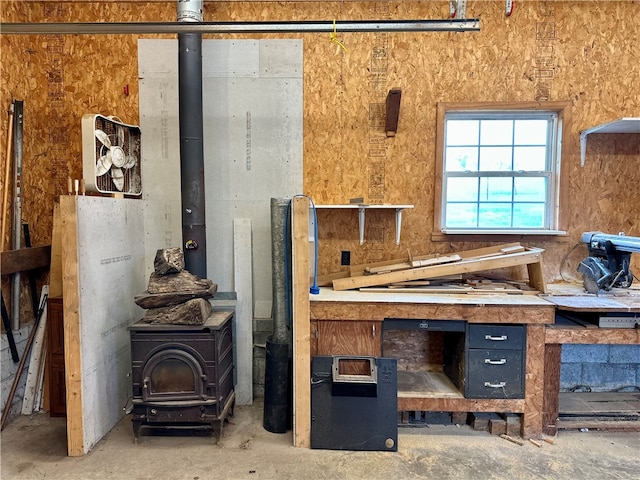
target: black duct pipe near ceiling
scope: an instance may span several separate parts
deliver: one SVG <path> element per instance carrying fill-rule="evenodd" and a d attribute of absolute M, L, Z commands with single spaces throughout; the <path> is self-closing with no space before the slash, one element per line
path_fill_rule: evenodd
<path fill-rule="evenodd" d="M 179 90 L 180 169 L 181 177 L 182 237 L 186 270 L 201 278 L 207 278 L 206 257 L 205 193 L 204 174 L 202 81 L 202 33 L 182 33 L 178 34 Z M 178 22 L 194 22 L 202 21 L 202 1 L 177 0 Z"/>

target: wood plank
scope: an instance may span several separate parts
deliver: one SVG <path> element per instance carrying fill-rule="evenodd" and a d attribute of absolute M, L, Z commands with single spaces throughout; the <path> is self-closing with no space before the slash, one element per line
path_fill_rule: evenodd
<path fill-rule="evenodd" d="M 60 201 L 60 208 L 62 232 L 62 280 L 64 320 L 65 376 L 67 416 L 67 450 L 69 456 L 84 456 L 84 435 L 82 393 L 82 362 L 79 299 L 78 239 L 77 208 L 77 196 L 61 196 Z"/>
<path fill-rule="evenodd" d="M 525 399 L 519 399 L 500 400 L 488 399 L 473 399 L 446 397 L 434 398 L 398 397 L 398 411 L 410 410 L 425 411 L 469 412 L 500 412 L 523 413 L 525 406 Z"/>
<path fill-rule="evenodd" d="M 54 203 L 53 216 L 52 239 L 50 262 L 49 285 L 50 298 L 57 298 L 62 296 L 62 223 L 60 202 Z"/>
<path fill-rule="evenodd" d="M 559 414 L 584 415 L 612 414 L 629 415 L 640 415 L 640 393 L 620 392 L 564 392 L 559 394 Z"/>
<path fill-rule="evenodd" d="M 448 263 L 458 261 L 462 259 L 461 255 L 455 254 L 449 255 L 438 255 L 431 258 L 422 260 L 416 259 L 411 261 L 411 267 L 418 267 Z"/>
<path fill-rule="evenodd" d="M 571 328 L 563 327 L 551 327 L 545 330 L 545 343 L 550 344 L 640 344 L 640 329 L 631 329 L 605 328 L 589 329 L 581 327 L 575 327 Z"/>
<path fill-rule="evenodd" d="M 350 272 L 347 270 L 344 271 L 331 273 L 317 276 L 316 281 L 317 286 L 321 287 L 326 286 L 331 286 L 333 281 L 333 280 L 350 276 Z M 310 275 L 310 284 L 313 280 L 313 275 Z"/>
<path fill-rule="evenodd" d="M 398 397 L 413 398 L 438 398 L 442 397 L 449 398 L 465 398 L 459 390 L 443 372 L 409 371 L 398 371 Z"/>
<path fill-rule="evenodd" d="M 466 259 L 473 258 L 480 258 L 488 256 L 499 255 L 503 253 L 503 250 L 507 250 L 516 247 L 521 247 L 521 244 L 518 242 L 512 242 L 510 243 L 502 244 L 475 249 L 459 252 L 459 255 Z"/>
<path fill-rule="evenodd" d="M 408 262 L 404 262 L 400 263 L 383 266 L 373 267 L 365 267 L 365 273 L 372 275 L 385 273 L 402 270 L 405 270 L 413 268 L 412 263 Z"/>
<path fill-rule="evenodd" d="M 557 432 L 557 426 L 559 406 L 560 371 L 562 346 L 558 344 L 545 345 L 544 362 L 544 394 L 543 405 L 542 428 L 542 433 L 549 435 L 555 436 Z"/>
<path fill-rule="evenodd" d="M 293 331 L 294 335 L 293 356 L 294 360 L 293 365 L 293 444 L 297 447 L 310 448 L 311 425 L 310 356 L 310 332 L 309 323 L 310 313 L 309 290 L 309 249 L 308 230 L 309 200 L 305 197 L 294 197 L 293 202 L 293 243 L 292 247 L 293 279 Z"/>
<path fill-rule="evenodd" d="M 438 265 L 417 268 L 384 274 L 344 278 L 333 280 L 333 290 L 346 290 L 406 281 L 425 279 L 454 274 L 462 274 L 495 269 L 540 262 L 543 249 L 530 249 L 523 252 L 496 257 L 476 259 L 471 258 L 450 264 Z"/>
<path fill-rule="evenodd" d="M 550 302 L 558 306 L 560 310 L 580 312 L 594 312 L 598 313 L 615 312 L 640 312 L 640 296 L 635 291 L 633 295 L 627 290 L 627 296 L 598 296 L 585 294 L 583 291 L 581 295 L 550 295 L 545 298 Z"/>
<path fill-rule="evenodd" d="M 525 408 L 522 420 L 522 435 L 524 438 L 535 437 L 539 437 L 542 432 L 545 381 L 544 360 L 545 347 L 544 343 L 545 325 L 527 325 L 526 330 L 525 383 Z"/>
<path fill-rule="evenodd" d="M 603 420 L 587 420 L 583 419 L 579 420 L 570 420 L 564 419 L 558 421 L 558 429 L 561 430 L 585 429 L 614 431 L 635 432 L 640 432 L 640 421 L 633 420 L 629 421 L 619 420 L 613 420 L 609 421 Z"/>
<path fill-rule="evenodd" d="M 531 263 L 527 264 L 527 267 L 529 279 L 529 285 L 535 288 L 539 291 L 543 293 L 547 293 L 546 281 L 545 281 L 542 263 L 542 258 L 540 261 L 535 263 Z"/>
<path fill-rule="evenodd" d="M 477 288 L 469 286 L 455 286 L 454 285 L 447 287 L 439 286 L 410 287 L 406 288 L 393 286 L 385 287 L 369 287 L 361 288 L 360 291 L 383 293 L 403 293 L 430 294 L 510 294 L 521 295 L 525 293 L 521 290 L 514 288 Z M 527 292 L 532 294 L 535 292 Z"/>
<path fill-rule="evenodd" d="M 29 359 L 29 364 L 21 412 L 24 415 L 29 415 L 35 411 L 39 410 L 38 385 L 41 385 L 41 379 L 44 372 L 44 364 L 46 339 L 45 334 L 47 327 L 47 310 L 46 303 L 35 335 Z M 43 285 L 41 294 L 40 305 L 48 294 L 48 285 Z"/>
<path fill-rule="evenodd" d="M 381 322 L 366 321 L 354 322 L 344 322 L 337 320 L 317 321 L 318 335 L 318 355 L 344 355 L 377 356 L 381 356 Z"/>
<path fill-rule="evenodd" d="M 461 255 L 455 254 L 450 255 L 430 255 L 425 258 L 419 259 L 413 259 L 406 261 L 388 265 L 378 266 L 369 266 L 365 267 L 364 272 L 370 274 L 378 274 L 407 269 L 432 265 L 436 265 L 458 261 L 462 259 Z"/>
<path fill-rule="evenodd" d="M 39 268 L 45 268 L 49 267 L 51 258 L 51 245 L 45 245 L 45 246 L 25 248 L 14 250 L 4 251 L 0 253 L 0 271 L 1 275 L 5 275 L 32 270 Z"/>
<path fill-rule="evenodd" d="M 343 321 L 378 320 L 382 321 L 386 318 L 428 319 L 458 319 L 473 323 L 482 323 L 549 324 L 553 322 L 554 316 L 554 310 L 552 306 L 528 305 L 524 302 L 519 305 L 489 304 L 490 300 L 499 296 L 489 296 L 450 295 L 449 303 L 427 303 L 428 296 L 420 296 L 425 299 L 425 303 L 416 302 L 408 303 L 386 303 L 380 302 L 362 303 L 312 302 L 310 307 L 311 318 L 315 320 L 330 319 L 338 319 Z M 533 296 L 509 296 L 500 296 L 525 301 Z M 471 299 L 478 304 L 463 304 Z M 483 308 L 478 308 L 479 303 Z M 361 292 L 353 292 L 363 295 Z"/>

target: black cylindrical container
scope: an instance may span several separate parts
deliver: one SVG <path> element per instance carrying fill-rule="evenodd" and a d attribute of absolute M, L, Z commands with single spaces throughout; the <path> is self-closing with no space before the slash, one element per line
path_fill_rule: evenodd
<path fill-rule="evenodd" d="M 274 343 L 272 337 L 268 337 L 266 344 L 265 387 L 265 392 L 263 426 L 267 430 L 273 433 L 286 433 L 289 425 L 289 415 L 291 411 L 289 407 L 290 391 L 290 379 L 289 370 L 290 366 L 289 357 L 289 346 L 285 343 Z"/>

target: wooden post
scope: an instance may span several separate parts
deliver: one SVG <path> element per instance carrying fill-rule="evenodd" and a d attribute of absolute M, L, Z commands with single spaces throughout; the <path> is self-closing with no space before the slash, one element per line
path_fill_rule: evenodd
<path fill-rule="evenodd" d="M 293 280 L 293 333 L 294 337 L 293 356 L 293 446 L 310 448 L 311 419 L 310 376 L 310 311 L 309 290 L 310 286 L 309 277 L 309 200 L 305 197 L 294 197 L 293 202 L 293 244 L 292 248 Z"/>
<path fill-rule="evenodd" d="M 61 196 L 60 201 L 60 207 L 62 230 L 62 282 L 64 321 L 65 375 L 67 415 L 67 447 L 69 456 L 84 456 L 84 437 L 82 391 L 82 361 L 79 301 L 78 239 L 77 210 L 77 196 Z"/>
<path fill-rule="evenodd" d="M 544 356 L 544 395 L 542 425 L 542 433 L 554 436 L 557 434 L 557 421 L 559 413 L 559 397 L 561 357 L 562 345 L 558 344 L 546 344 Z"/>

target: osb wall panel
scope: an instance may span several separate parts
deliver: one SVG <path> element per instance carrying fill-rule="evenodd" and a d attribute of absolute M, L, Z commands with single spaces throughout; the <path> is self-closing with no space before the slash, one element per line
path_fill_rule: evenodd
<path fill-rule="evenodd" d="M 401 244 L 396 247 L 393 211 L 367 211 L 364 245 L 358 243 L 357 217 L 354 211 L 319 211 L 320 274 L 340 270 L 340 250 L 351 250 L 351 262 L 358 263 L 435 252 L 441 253 L 483 246 L 480 242 L 431 242 L 433 231 L 436 103 L 442 101 L 570 101 L 571 119 L 562 167 L 569 169 L 568 237 L 529 242 L 544 249 L 545 275 L 548 281 L 559 280 L 561 264 L 566 278 L 576 278 L 575 267 L 587 251 L 582 245 L 573 249 L 583 231 L 594 230 L 640 236 L 637 189 L 640 142 L 636 136 L 590 135 L 586 166 L 579 167 L 579 130 L 624 116 L 640 116 L 640 100 L 635 83 L 640 76 L 640 40 L 634 19 L 640 16 L 640 3 L 626 1 L 592 2 L 518 1 L 511 17 L 504 17 L 504 1 L 468 1 L 467 16 L 481 18 L 481 32 L 379 33 L 357 34 L 336 33 L 344 48 L 330 41 L 328 34 L 281 35 L 304 39 L 304 191 L 319 204 L 345 203 L 354 197 L 363 197 L 367 203 L 414 203 L 415 209 L 404 211 Z M 66 191 L 66 177 L 82 177 L 80 119 L 84 113 L 116 114 L 129 123 L 139 122 L 136 35 L 0 35 L 0 100 L 5 111 L 13 98 L 25 100 L 23 219 L 31 225 L 33 245 L 50 243 L 53 199 Z M 349 20 L 374 19 L 448 18 L 448 1 L 384 2 L 232 2 L 205 2 L 205 21 Z M 76 21 L 83 22 L 175 21 L 175 2 L 107 2 L 3 1 L 0 18 L 4 22 Z M 390 88 L 403 89 L 397 136 L 387 139 L 384 130 L 384 102 Z M 4 169 L 8 116 L 1 115 L 0 133 Z M 636 270 L 640 262 L 633 256 Z"/>

